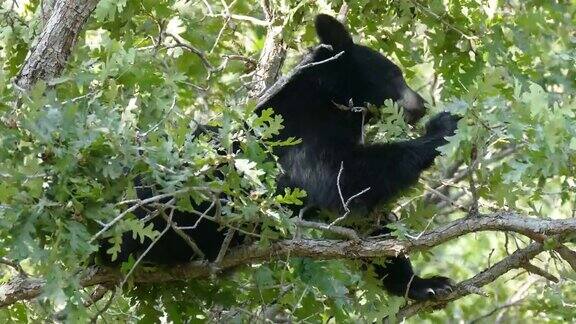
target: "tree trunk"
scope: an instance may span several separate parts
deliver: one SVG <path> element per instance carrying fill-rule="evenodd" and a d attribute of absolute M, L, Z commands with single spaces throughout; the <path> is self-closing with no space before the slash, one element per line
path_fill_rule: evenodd
<path fill-rule="evenodd" d="M 64 67 L 81 30 L 82 30 L 88 18 L 100 0 L 56 0 L 53 8 L 50 12 L 50 16 L 37 40 L 35 45 L 31 48 L 16 80 L 16 84 L 23 89 L 27 90 L 39 80 L 43 80 L 47 81 L 59 75 Z"/>

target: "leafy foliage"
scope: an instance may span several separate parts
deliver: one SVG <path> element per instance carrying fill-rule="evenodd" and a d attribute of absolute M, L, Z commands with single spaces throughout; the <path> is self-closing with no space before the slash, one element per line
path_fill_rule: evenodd
<path fill-rule="evenodd" d="M 42 1 L 0 1 L 0 256 L 20 262 L 28 273 L 45 278 L 48 283 L 39 301 L 16 304 L 0 311 L 0 318 L 7 322 L 65 318 L 69 321 L 87 321 L 106 305 L 107 297 L 88 309 L 82 304 L 91 291 L 78 287 L 78 268 L 88 263 L 98 244 L 93 235 L 126 209 L 126 202 L 136 198 L 131 180 L 142 174 L 162 187 L 162 193 L 174 193 L 178 208 L 191 209 L 190 198 L 197 202 L 225 193 L 229 200 L 221 207 L 230 227 L 245 228 L 259 224 L 261 244 L 296 233 L 290 208 L 301 205 L 306 193 L 296 187 L 278 195 L 274 188 L 279 171 L 271 148 L 300 143 L 298 138 L 275 143 L 270 139 L 282 129 L 282 117 L 267 109 L 258 117 L 253 112 L 254 102 L 246 99 L 254 64 L 264 44 L 263 12 L 256 1 L 190 1 L 144 0 L 101 1 L 81 34 L 63 77 L 38 83 L 30 92 L 22 95 L 12 82 L 44 22 Z M 411 237 L 437 223 L 459 217 L 477 201 L 481 210 L 509 209 L 540 217 L 561 218 L 574 217 L 576 206 L 576 7 L 574 1 L 359 0 L 349 3 L 348 23 L 360 42 L 380 50 L 402 66 L 410 85 L 426 98 L 433 111 L 448 110 L 463 116 L 458 132 L 443 149 L 438 167 L 426 174 L 420 184 L 389 207 L 400 219 L 393 229 L 399 237 Z M 396 313 L 405 300 L 387 295 L 357 261 L 290 259 L 283 262 L 251 265 L 232 274 L 189 283 L 125 288 L 125 294 L 117 294 L 101 317 L 106 320 L 156 322 L 161 316 L 175 322 L 238 321 L 287 316 L 303 322 L 370 322 Z M 572 322 L 576 316 L 575 274 L 552 253 L 541 255 L 537 264 L 562 278 L 560 284 L 549 284 L 522 270 L 509 273 L 487 288 L 491 297 L 470 296 L 449 305 L 444 311 L 419 315 L 426 322 L 501 318 L 513 322 Z M 413 256 L 416 260 L 436 259 L 423 272 L 466 279 L 525 243 L 524 238 L 504 233 L 491 233 L 460 238 L 428 252 Z M 307 2 L 287 0 L 270 2 L 282 23 L 289 54 L 283 71 L 288 71 L 315 38 L 311 22 L 316 12 L 336 13 L 342 3 L 325 1 Z M 411 136 L 422 129 L 406 126 L 391 103 L 367 130 L 368 141 L 386 141 Z M 118 253 L 121 234 L 127 231 L 139 239 L 156 238 L 159 234 L 128 213 L 102 236 L 113 244 L 110 254 Z M 200 123 L 216 127 L 202 136 L 194 133 Z M 14 275 L 9 267 L 0 268 L 4 281 Z M 318 236 L 319 231 L 307 230 L 303 235 Z"/>

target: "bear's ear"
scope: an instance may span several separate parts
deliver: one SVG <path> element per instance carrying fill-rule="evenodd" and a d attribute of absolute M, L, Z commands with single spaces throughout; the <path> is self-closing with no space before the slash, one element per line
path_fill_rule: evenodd
<path fill-rule="evenodd" d="M 334 49 L 339 51 L 344 50 L 351 46 L 354 43 L 351 36 L 344 25 L 337 20 L 331 16 L 324 14 L 319 14 L 315 20 L 315 26 L 317 34 L 322 44 L 331 45 Z"/>

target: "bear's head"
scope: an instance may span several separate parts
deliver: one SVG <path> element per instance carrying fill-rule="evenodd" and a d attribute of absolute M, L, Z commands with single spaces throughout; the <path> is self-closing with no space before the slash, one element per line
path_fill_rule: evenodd
<path fill-rule="evenodd" d="M 314 109 L 323 116 L 334 111 L 332 106 L 329 111 L 320 112 L 319 108 L 326 110 L 326 104 L 321 101 L 329 101 L 338 105 L 349 106 L 351 102 L 355 106 L 365 106 L 369 104 L 379 107 L 383 105 L 385 100 L 390 99 L 396 102 L 403 109 L 406 122 L 412 124 L 419 120 L 425 113 L 426 109 L 422 97 L 408 86 L 399 67 L 377 51 L 365 46 L 354 43 L 352 38 L 346 27 L 333 17 L 323 14 L 316 16 L 315 24 L 316 32 L 321 44 L 315 48 L 307 55 L 303 59 L 290 75 L 279 81 L 270 89 L 266 93 L 259 103 L 261 107 L 270 106 L 274 107 L 283 114 L 288 108 L 292 112 L 296 109 Z"/>
<path fill-rule="evenodd" d="M 368 103 L 377 106 L 382 106 L 385 100 L 390 99 L 396 102 L 403 108 L 406 121 L 411 124 L 417 121 L 425 114 L 424 99 L 408 86 L 399 67 L 377 51 L 365 46 L 354 43 L 351 36 L 345 27 L 336 19 L 328 15 L 321 14 L 316 17 L 315 23 L 316 31 L 321 43 L 330 46 L 323 50 L 317 50 L 317 59 L 325 59 L 343 52 L 335 61 L 341 60 L 340 64 L 334 64 L 333 67 L 338 67 L 337 73 L 344 74 L 344 82 L 334 86 L 337 97 L 342 93 L 347 93 L 351 97 L 338 99 L 351 99 L 355 105 L 364 105 Z"/>

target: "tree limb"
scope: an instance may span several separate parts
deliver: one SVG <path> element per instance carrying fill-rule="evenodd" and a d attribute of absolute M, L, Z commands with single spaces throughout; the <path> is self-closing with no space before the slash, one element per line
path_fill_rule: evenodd
<path fill-rule="evenodd" d="M 351 240 L 347 241 L 335 240 L 292 239 L 275 242 L 268 246 L 254 245 L 238 247 L 231 250 L 227 256 L 217 265 L 220 270 L 231 269 L 247 264 L 271 261 L 288 257 L 307 257 L 315 259 L 345 259 L 387 257 L 430 249 L 447 241 L 469 233 L 484 231 L 499 231 L 514 232 L 531 236 L 538 234 L 554 235 L 553 238 L 560 242 L 565 235 L 576 231 L 576 218 L 554 220 L 525 217 L 509 212 L 465 218 L 451 222 L 422 234 L 416 239 L 408 241 L 388 238 L 377 240 Z M 408 317 L 424 309 L 436 307 L 471 293 L 477 293 L 481 287 L 491 282 L 509 270 L 522 267 L 532 258 L 543 250 L 543 242 L 534 242 L 524 249 L 520 249 L 483 272 L 457 285 L 453 293 L 438 301 L 413 304 L 402 310 L 399 318 Z M 204 261 L 197 261 L 186 264 L 167 268 L 160 268 L 153 270 L 137 269 L 130 278 L 136 283 L 158 283 L 174 281 L 183 281 L 213 275 L 213 265 Z M 36 298 L 41 292 L 45 281 L 41 279 L 16 277 L 0 287 L 0 307 L 9 305 L 21 300 Z M 85 287 L 101 284 L 115 284 L 122 281 L 124 277 L 117 269 L 91 266 L 81 275 L 80 284 Z"/>
<path fill-rule="evenodd" d="M 257 98 L 278 79 L 283 64 L 286 56 L 286 46 L 283 37 L 284 25 L 281 21 L 281 17 L 276 16 L 269 0 L 261 0 L 261 5 L 265 15 L 268 24 L 266 37 L 264 42 L 264 46 L 262 51 L 252 78 L 252 82 L 250 87 L 249 96 L 253 98 Z"/>
<path fill-rule="evenodd" d="M 44 26 L 42 31 L 36 41 L 35 45 L 31 48 L 16 80 L 16 85 L 22 89 L 27 90 L 39 80 L 49 81 L 58 76 L 64 67 L 81 30 L 82 30 L 88 18 L 100 0 L 86 0 L 82 1 L 74 0 L 56 0 L 50 13 L 50 17 Z"/>
<path fill-rule="evenodd" d="M 429 309 L 436 309 L 444 306 L 450 301 L 461 298 L 475 292 L 476 289 L 492 282 L 512 269 L 522 268 L 524 264 L 544 250 L 544 244 L 539 242 L 535 242 L 522 249 L 516 251 L 491 267 L 483 271 L 471 278 L 463 281 L 456 285 L 451 293 L 436 300 L 413 303 L 401 309 L 395 318 L 400 319 L 406 319 L 422 311 Z"/>

